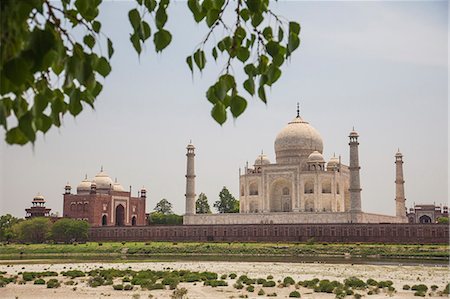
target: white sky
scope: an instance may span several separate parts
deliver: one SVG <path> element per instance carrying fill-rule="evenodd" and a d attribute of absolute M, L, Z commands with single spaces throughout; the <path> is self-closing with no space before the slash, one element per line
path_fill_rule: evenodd
<path fill-rule="evenodd" d="M 168 26 L 174 37 L 172 44 L 161 54 L 155 54 L 151 43 L 139 60 L 130 43 L 127 13 L 134 2 L 108 2 L 101 6 L 102 29 L 114 41 L 115 53 L 112 62 L 113 71 L 104 83 L 104 89 L 96 103 L 95 112 L 88 107 L 78 118 L 66 115 L 62 129 L 53 129 L 45 136 L 39 135 L 35 146 L 8 146 L 1 140 L 0 181 L 0 214 L 9 213 L 22 217 L 35 194 L 41 191 L 53 212 L 62 213 L 62 192 L 67 181 L 75 189 L 86 173 L 91 178 L 99 171 L 101 164 L 113 180 L 116 176 L 126 189 L 132 184 L 135 197 L 140 186 L 148 189 L 147 212 L 163 197 L 172 202 L 177 213 L 184 213 L 185 173 L 186 169 L 185 148 L 191 138 L 196 147 L 197 194 L 204 191 L 212 205 L 223 185 L 238 197 L 238 170 L 248 160 L 251 164 L 262 149 L 275 162 L 273 143 L 277 133 L 295 116 L 296 102 L 300 102 L 302 116 L 321 133 L 324 143 L 324 155 L 327 160 L 336 152 L 348 163 L 348 134 L 353 125 L 360 134 L 360 156 L 363 211 L 394 215 L 395 181 L 394 155 L 398 147 L 403 152 L 407 206 L 417 203 L 447 203 L 448 196 L 448 2 L 280 2 L 272 4 L 273 11 L 302 24 L 301 45 L 289 64 L 282 69 L 283 75 L 270 92 L 267 106 L 256 98 L 250 99 L 247 111 L 240 118 L 221 127 L 210 117 L 211 105 L 204 96 L 206 90 L 216 79 L 223 66 L 210 59 L 205 72 L 192 78 L 185 60 L 205 34 L 207 29 L 195 24 L 184 2 L 171 3 Z M 243 82 L 239 67 L 235 66 L 237 77 Z"/>

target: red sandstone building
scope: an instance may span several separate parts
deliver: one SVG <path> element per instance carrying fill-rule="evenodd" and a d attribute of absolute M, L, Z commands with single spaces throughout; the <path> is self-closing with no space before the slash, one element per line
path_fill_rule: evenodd
<path fill-rule="evenodd" d="M 414 207 L 410 208 L 407 214 L 408 219 L 409 223 L 436 223 L 438 218 L 443 217 L 448 217 L 448 206 L 437 206 L 433 204 L 417 204 L 419 205 L 414 204 Z"/>
<path fill-rule="evenodd" d="M 111 178 L 102 169 L 91 181 L 86 178 L 77 186 L 76 194 L 71 194 L 71 186 L 67 184 L 65 187 L 63 213 L 63 217 L 85 220 L 92 226 L 127 226 L 146 225 L 146 218 L 145 214 L 146 202 L 146 190 L 142 188 L 137 197 L 131 197 L 131 191 L 125 191 L 123 187 L 117 182 L 113 182 Z"/>
<path fill-rule="evenodd" d="M 44 198 L 41 194 L 37 193 L 39 194 L 35 196 L 32 201 L 32 205 L 29 209 L 25 209 L 26 213 L 26 217 L 24 218 L 41 217 L 49 217 L 51 209 L 45 207 L 45 200 Z"/>

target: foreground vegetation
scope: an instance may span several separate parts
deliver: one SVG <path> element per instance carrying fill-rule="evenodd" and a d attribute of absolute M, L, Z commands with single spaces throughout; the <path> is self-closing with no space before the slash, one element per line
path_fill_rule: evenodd
<path fill-rule="evenodd" d="M 268 297 L 276 297 L 279 290 L 288 287 L 289 297 L 300 298 L 302 292 L 330 293 L 336 298 L 360 298 L 365 295 L 384 294 L 391 296 L 398 292 L 391 280 L 383 280 L 377 281 L 371 278 L 364 281 L 357 277 L 348 277 L 342 281 L 314 278 L 309 280 L 295 281 L 290 275 L 275 281 L 271 275 L 264 277 L 250 277 L 246 275 L 239 276 L 235 273 L 225 273 L 221 275 L 217 273 L 205 271 L 173 270 L 169 268 L 162 270 L 134 270 L 130 268 L 123 270 L 98 268 L 85 272 L 78 270 L 69 270 L 58 273 L 54 271 L 32 272 L 20 272 L 16 275 L 10 275 L 6 272 L 2 272 L 0 276 L 0 287 L 6 287 L 10 284 L 25 284 L 44 285 L 48 288 L 59 288 L 63 286 L 69 286 L 75 291 L 78 285 L 85 285 L 92 288 L 103 286 L 110 286 L 113 291 L 166 290 L 172 290 L 172 298 L 183 298 L 188 292 L 190 284 L 195 285 L 199 283 L 206 287 L 218 288 L 232 286 L 235 290 L 240 292 L 243 298 L 247 298 L 250 293 L 256 293 L 260 296 L 267 294 Z M 449 294 L 450 288 L 448 282 L 446 286 L 418 284 L 411 286 L 403 285 L 402 292 L 421 297 L 430 296 L 444 296 Z M 179 283 L 184 283 L 182 288 Z"/>
<path fill-rule="evenodd" d="M 449 245 L 442 244 L 436 245 L 373 244 L 346 244 L 324 243 L 230 243 L 207 243 L 189 242 L 183 243 L 161 242 L 89 242 L 82 244 L 75 243 L 71 244 L 4 244 L 0 246 L 0 258 L 9 258 L 13 259 L 18 256 L 49 255 L 69 255 L 73 256 L 102 255 L 132 256 L 171 255 L 222 255 L 263 256 L 322 256 L 341 257 L 345 256 L 360 257 L 410 258 L 428 258 L 449 259 Z"/>

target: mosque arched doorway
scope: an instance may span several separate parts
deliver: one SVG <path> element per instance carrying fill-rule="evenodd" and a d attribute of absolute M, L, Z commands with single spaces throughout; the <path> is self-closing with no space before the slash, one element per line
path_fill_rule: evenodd
<path fill-rule="evenodd" d="M 116 226 L 124 226 L 124 208 L 122 204 L 119 204 L 116 208 L 116 218 L 115 216 L 116 222 Z"/>
<path fill-rule="evenodd" d="M 285 179 L 281 179 L 276 181 L 271 185 L 270 192 L 270 212 L 292 212 L 292 201 L 291 182 Z"/>
<path fill-rule="evenodd" d="M 104 215 L 102 217 L 102 226 L 106 226 L 107 224 L 107 217 L 108 216 Z"/>
<path fill-rule="evenodd" d="M 431 223 L 432 221 L 430 217 L 426 215 L 424 215 L 420 217 L 419 220 L 420 223 Z"/>
<path fill-rule="evenodd" d="M 132 226 L 136 226 L 136 216 L 133 216 L 132 219 Z"/>

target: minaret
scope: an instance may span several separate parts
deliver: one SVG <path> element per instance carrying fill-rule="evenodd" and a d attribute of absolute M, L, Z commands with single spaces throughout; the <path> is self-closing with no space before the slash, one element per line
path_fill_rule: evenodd
<path fill-rule="evenodd" d="M 405 203 L 406 199 L 405 198 L 404 187 L 403 166 L 403 156 L 399 149 L 395 155 L 396 173 L 396 181 L 395 179 L 396 187 L 396 199 L 395 197 L 396 205 L 396 216 L 398 217 L 402 217 L 402 218 L 406 217 L 406 210 Z"/>
<path fill-rule="evenodd" d="M 195 195 L 196 197 L 195 190 L 195 172 L 194 167 L 195 147 L 190 142 L 187 148 L 187 162 L 186 185 L 186 195 L 185 193 L 186 201 L 186 205 L 185 212 L 187 215 L 191 214 L 195 214 L 196 209 L 195 208 Z"/>
<path fill-rule="evenodd" d="M 350 151 L 350 163 L 349 167 L 350 173 L 350 185 L 349 189 L 350 195 L 350 212 L 361 212 L 361 198 L 360 177 L 360 168 L 359 163 L 358 144 L 359 146 L 358 139 L 359 135 L 354 129 L 349 135 L 350 143 L 349 141 Z"/>

